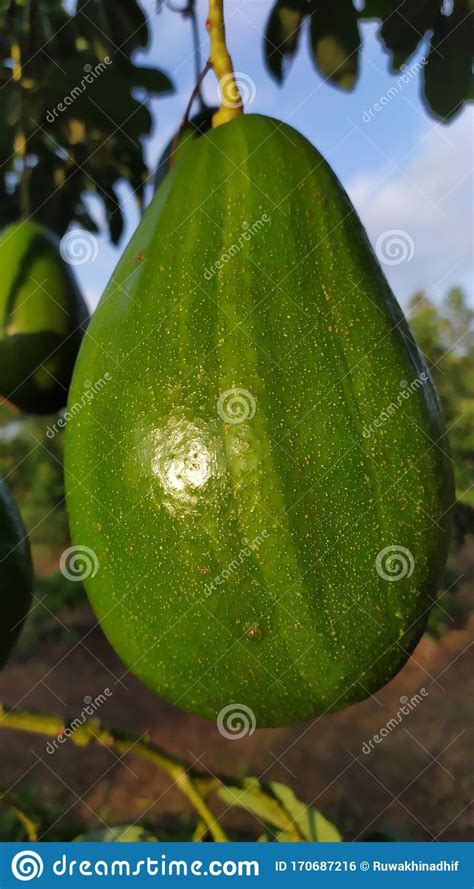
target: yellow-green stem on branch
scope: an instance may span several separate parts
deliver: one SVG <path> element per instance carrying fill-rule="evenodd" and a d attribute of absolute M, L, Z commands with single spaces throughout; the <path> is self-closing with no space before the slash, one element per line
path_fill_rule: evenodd
<path fill-rule="evenodd" d="M 213 118 L 213 128 L 240 116 L 243 112 L 243 105 L 237 82 L 235 78 L 232 61 L 226 43 L 223 4 L 224 0 L 209 0 L 209 12 L 206 24 L 210 39 L 210 54 L 209 59 L 219 82 L 221 105 Z"/>
<path fill-rule="evenodd" d="M 137 739 L 104 727 L 98 719 L 91 719 L 74 728 L 70 728 L 67 720 L 57 716 L 13 709 L 0 705 L 0 727 L 14 729 L 56 738 L 67 737 L 75 746 L 86 746 L 91 743 L 107 746 L 122 755 L 130 753 L 151 762 L 166 772 L 189 801 L 215 841 L 224 842 L 229 840 L 205 802 L 204 795 L 221 786 L 220 780 L 206 775 L 188 767 L 178 759 L 168 754 L 145 737 Z"/>
<path fill-rule="evenodd" d="M 0 727 L 61 739 L 61 743 L 66 739 L 76 746 L 84 747 L 92 743 L 112 749 L 122 756 L 129 753 L 149 762 L 166 772 L 194 808 L 199 817 L 197 836 L 202 839 L 207 832 L 218 842 L 228 842 L 228 838 L 205 801 L 209 795 L 225 787 L 235 789 L 236 787 L 259 790 L 260 784 L 258 779 L 252 779 L 250 786 L 244 785 L 236 778 L 210 774 L 187 764 L 155 744 L 146 736 L 139 738 L 103 725 L 98 719 L 93 718 L 82 723 L 61 716 L 29 711 L 0 704 Z M 294 841 L 304 841 L 304 836 L 294 818 L 276 798 L 272 798 L 272 805 L 279 814 L 279 819 L 283 821 L 285 833 Z M 36 829 L 35 823 L 29 820 L 16 804 L 15 813 L 24 825 L 31 840 Z M 15 803 L 4 790 L 3 795 L 11 804 Z M 0 788 L 0 801 L 3 793 Z"/>

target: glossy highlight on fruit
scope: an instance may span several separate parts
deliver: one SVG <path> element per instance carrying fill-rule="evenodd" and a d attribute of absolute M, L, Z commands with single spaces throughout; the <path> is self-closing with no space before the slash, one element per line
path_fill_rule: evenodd
<path fill-rule="evenodd" d="M 68 390 L 74 364 L 88 317 L 87 309 L 68 266 L 60 256 L 58 239 L 48 230 L 32 222 L 20 222 L 3 230 L 0 235 L 0 260 L 2 271 L 0 282 L 0 391 L 2 396 L 20 409 L 29 413 L 44 414 L 55 412 L 66 404 Z"/>
<path fill-rule="evenodd" d="M 85 581 L 88 595 L 109 640 L 130 670 L 170 703 L 213 719 L 231 704 L 251 709 L 258 727 L 285 725 L 354 703 L 380 688 L 403 666 L 421 636 L 445 561 L 453 490 L 443 422 L 429 373 L 347 195 L 323 158 L 305 138 L 281 122 L 257 115 L 246 115 L 213 129 L 164 180 L 118 265 L 93 318 L 75 369 L 70 399 L 75 401 L 87 380 L 112 372 L 111 382 L 66 428 L 67 499 L 74 542 L 94 549 L 100 569 Z"/>
<path fill-rule="evenodd" d="M 16 505 L 5 484 L 0 480 L 0 669 L 3 667 L 19 635 L 31 603 L 33 587 L 33 572 L 28 538 Z"/>

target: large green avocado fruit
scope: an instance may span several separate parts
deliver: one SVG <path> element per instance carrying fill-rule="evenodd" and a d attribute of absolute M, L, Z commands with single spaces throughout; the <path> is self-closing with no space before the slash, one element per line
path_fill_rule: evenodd
<path fill-rule="evenodd" d="M 85 581 L 90 600 L 109 640 L 131 671 L 170 702 L 209 718 L 240 711 L 258 726 L 285 725 L 354 703 L 379 689 L 404 665 L 422 633 L 446 558 L 453 486 L 439 406 L 426 365 L 373 254 L 355 210 L 329 166 L 311 144 L 291 128 L 267 117 L 248 115 L 216 128 L 166 177 L 127 248 L 98 306 L 75 368 L 70 398 L 72 405 L 88 380 L 112 375 L 97 397 L 66 426 L 66 474 L 68 504 L 74 542 L 94 549 L 100 568 Z"/>
<path fill-rule="evenodd" d="M 187 121 L 185 125 L 172 138 L 165 147 L 159 160 L 155 176 L 155 190 L 160 186 L 164 178 L 176 161 L 181 159 L 193 146 L 196 139 L 208 132 L 212 126 L 212 118 L 218 109 L 214 107 L 208 107 L 206 106 L 195 115 Z"/>
<path fill-rule="evenodd" d="M 0 394 L 21 410 L 34 414 L 46 414 L 54 412 L 65 406 L 73 368 L 88 317 L 87 310 L 69 267 L 60 256 L 58 239 L 48 230 L 32 222 L 20 222 L 3 230 L 0 235 L 0 263 L 2 271 L 0 279 Z"/>
<path fill-rule="evenodd" d="M 33 572 L 28 538 L 17 507 L 4 483 L 0 481 L 0 669 L 2 669 L 18 637 L 31 603 L 33 587 Z"/>

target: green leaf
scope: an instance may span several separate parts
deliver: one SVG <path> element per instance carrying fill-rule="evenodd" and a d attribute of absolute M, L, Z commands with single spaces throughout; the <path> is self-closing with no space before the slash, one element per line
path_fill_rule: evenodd
<path fill-rule="evenodd" d="M 159 69 L 135 66 L 131 65 L 127 71 L 127 81 L 134 87 L 142 87 L 152 94 L 167 93 L 174 93 L 174 88 L 173 83 L 165 73 Z"/>
<path fill-rule="evenodd" d="M 397 7 L 399 0 L 366 0 L 363 10 L 359 14 L 359 18 L 366 19 L 384 19 L 393 12 L 393 10 Z"/>
<path fill-rule="evenodd" d="M 307 841 L 328 842 L 338 842 L 343 840 L 336 827 L 330 822 L 317 810 L 298 800 L 292 790 L 283 784 L 272 782 L 270 787 L 302 834 Z"/>
<path fill-rule="evenodd" d="M 241 787 L 227 787 L 219 789 L 219 796 L 229 805 L 241 806 L 254 815 L 261 821 L 278 829 L 275 835 L 278 841 L 301 841 L 336 842 L 342 839 L 338 831 L 320 812 L 298 800 L 291 789 L 280 783 L 272 782 L 267 785 L 260 782 L 256 779 L 246 778 Z"/>
<path fill-rule="evenodd" d="M 120 51 L 129 55 L 136 49 L 146 49 L 149 39 L 149 31 L 146 17 L 136 0 L 129 0 L 125 3 L 114 0 L 102 0 L 110 29 L 110 33 L 115 46 L 119 47 Z"/>
<path fill-rule="evenodd" d="M 431 112 L 445 123 L 455 117 L 461 110 L 465 101 L 469 99 L 472 88 L 472 50 L 474 39 L 474 17 L 466 14 L 467 3 L 456 3 L 452 14 L 448 17 L 440 16 L 431 39 L 430 50 L 424 70 L 424 94 Z"/>
<path fill-rule="evenodd" d="M 271 12 L 266 24 L 264 50 L 266 64 L 270 72 L 280 83 L 283 79 L 285 71 L 285 61 L 291 59 L 297 51 L 301 26 L 307 7 L 305 0 L 278 0 Z"/>
<path fill-rule="evenodd" d="M 315 66 L 323 77 L 343 90 L 352 90 L 357 80 L 360 39 L 358 23 L 358 14 L 353 5 L 352 0 L 342 0 L 337 4 L 329 0 L 320 3 L 315 0 L 311 17 L 310 40 L 312 55 Z"/>
<path fill-rule="evenodd" d="M 114 827 L 99 829 L 93 829 L 82 834 L 74 838 L 73 842 L 157 842 L 156 838 L 142 827 L 133 825 L 123 825 Z"/>
<path fill-rule="evenodd" d="M 263 821 L 283 830 L 288 827 L 288 818 L 277 800 L 271 795 L 265 793 L 258 779 L 246 778 L 243 782 L 243 787 L 227 787 L 219 789 L 219 796 L 229 805 L 242 807 Z"/>
<path fill-rule="evenodd" d="M 383 23 L 380 32 L 380 36 L 388 50 L 392 52 L 392 68 L 397 71 L 411 56 L 416 50 L 426 31 L 433 27 L 438 16 L 442 0 L 403 0 L 402 4 L 397 4 L 394 10 Z"/>
<path fill-rule="evenodd" d="M 107 189 L 102 189 L 100 193 L 104 200 L 110 236 L 112 243 L 117 244 L 120 239 L 124 226 L 124 220 L 120 205 L 119 199 L 113 187 L 111 186 Z"/>
<path fill-rule="evenodd" d="M 136 0 L 129 0 L 125 3 L 114 0 L 78 0 L 76 13 L 77 25 L 82 35 L 94 44 L 100 57 L 113 53 L 129 58 L 134 50 L 147 48 L 149 37 L 149 31 L 146 17 Z"/>
<path fill-rule="evenodd" d="M 126 126 L 126 136 L 132 140 L 150 131 L 151 125 L 151 118 L 147 107 L 135 99 L 130 93 L 130 86 L 116 64 L 103 62 L 92 65 L 85 59 L 73 59 L 61 65 L 62 71 L 55 69 L 50 71 L 41 87 L 41 94 L 48 106 L 49 114 L 46 115 L 46 122 L 54 126 L 55 121 L 63 118 L 82 120 L 86 126 L 97 125 L 107 134 L 113 133 Z"/>

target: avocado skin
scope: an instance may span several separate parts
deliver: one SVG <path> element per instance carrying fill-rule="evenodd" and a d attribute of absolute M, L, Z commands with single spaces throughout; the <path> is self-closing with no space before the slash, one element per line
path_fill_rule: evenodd
<path fill-rule="evenodd" d="M 75 369 L 69 402 L 79 398 L 86 379 L 98 379 L 109 369 L 113 379 L 66 428 L 66 490 L 73 540 L 95 551 L 100 569 L 84 582 L 91 602 L 109 640 L 131 672 L 173 704 L 213 720 L 228 703 L 252 708 L 258 726 L 279 726 L 316 717 L 364 699 L 389 681 L 402 668 L 421 636 L 446 561 L 454 483 L 440 408 L 427 367 L 374 255 L 353 206 L 328 164 L 305 138 L 281 122 L 257 115 L 247 115 L 211 130 L 165 178 L 118 265 L 94 315 Z M 375 568 L 379 553 L 392 546 L 405 548 L 412 556 L 397 583 L 383 578 Z M 222 395 L 239 388 L 244 421 L 222 410 Z"/>
<path fill-rule="evenodd" d="M 0 670 L 4 666 L 16 642 L 31 604 L 33 589 L 33 570 L 28 537 L 17 507 L 4 482 L 0 480 Z"/>
<path fill-rule="evenodd" d="M 88 312 L 71 271 L 60 255 L 58 238 L 48 230 L 32 222 L 21 222 L 4 229 L 0 235 L 0 261 L 2 269 L 0 284 L 0 391 L 2 396 L 24 412 L 35 414 L 50 414 L 65 406 L 74 364 L 88 320 Z"/>
<path fill-rule="evenodd" d="M 183 156 L 188 150 L 192 148 L 195 141 L 210 130 L 212 126 L 212 118 L 218 109 L 215 107 L 205 107 L 187 121 L 185 125 L 180 129 L 178 139 L 175 134 L 168 143 L 162 153 L 159 160 L 155 176 L 155 189 L 156 191 L 175 162 Z"/>

